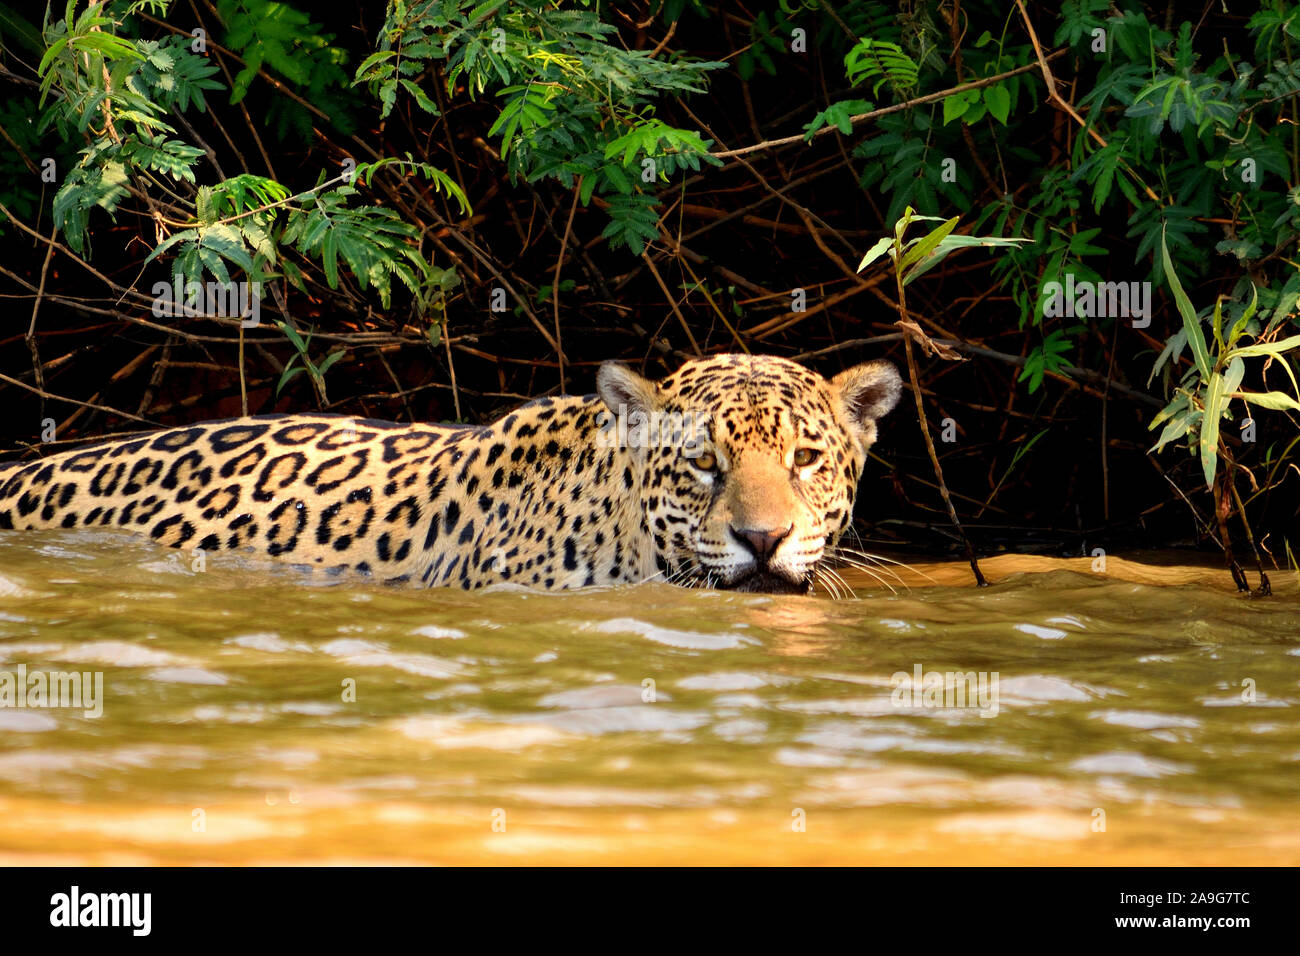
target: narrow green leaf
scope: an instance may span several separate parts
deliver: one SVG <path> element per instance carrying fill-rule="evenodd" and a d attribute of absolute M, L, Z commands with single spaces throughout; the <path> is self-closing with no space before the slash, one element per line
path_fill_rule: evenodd
<path fill-rule="evenodd" d="M 1231 394 L 1238 389 L 1244 376 L 1245 365 L 1240 357 L 1233 357 L 1229 363 L 1224 375 L 1223 390 L 1225 394 Z"/>
<path fill-rule="evenodd" d="M 317 368 L 317 372 L 321 376 L 334 364 L 346 355 L 346 349 L 329 353 Z"/>
<path fill-rule="evenodd" d="M 1156 415 L 1148 426 L 1148 430 L 1153 430 L 1164 420 L 1188 408 L 1189 404 L 1188 396 L 1180 391 L 1176 396 L 1166 407 L 1156 414 Z"/>
<path fill-rule="evenodd" d="M 1300 335 L 1273 342 L 1248 346 L 1233 350 L 1232 354 L 1243 357 L 1266 355 L 1280 356 L 1285 352 L 1300 346 Z"/>
<path fill-rule="evenodd" d="M 1200 456 L 1207 487 L 1212 488 L 1217 467 L 1219 432 L 1220 421 L 1225 401 L 1223 376 L 1216 371 L 1211 373 L 1205 400 L 1204 414 L 1202 419 L 1199 438 Z"/>
<path fill-rule="evenodd" d="M 300 354 L 306 352 L 306 346 L 298 332 L 282 320 L 277 320 L 275 323 L 290 340 Z"/>
<path fill-rule="evenodd" d="M 1169 442 L 1179 438 L 1186 434 L 1191 424 L 1191 417 L 1185 408 L 1182 413 L 1175 415 L 1164 428 L 1156 443 L 1149 451 L 1158 453 Z"/>
<path fill-rule="evenodd" d="M 952 231 L 957 224 L 959 217 L 953 217 L 934 229 L 904 253 L 898 264 L 898 271 L 903 274 L 906 282 L 906 273 L 909 267 L 923 259 L 943 241 Z"/>
<path fill-rule="evenodd" d="M 1182 317 L 1197 368 L 1203 379 L 1208 379 L 1211 373 L 1207 347 L 1201 326 L 1194 309 L 1179 281 L 1170 258 L 1162 227 L 1161 250 L 1165 274 L 1169 283 L 1177 307 Z"/>
<path fill-rule="evenodd" d="M 1300 401 L 1283 392 L 1278 391 L 1262 392 L 1234 392 L 1232 397 L 1241 399 L 1249 404 L 1257 405 L 1266 408 L 1277 410 L 1287 410 L 1300 411 Z"/>
<path fill-rule="evenodd" d="M 893 245 L 894 241 L 891 237 L 884 237 L 876 242 L 867 252 L 864 256 L 856 271 L 860 272 L 886 252 Z"/>
<path fill-rule="evenodd" d="M 277 384 L 276 391 L 277 397 L 289 381 L 298 374 L 305 370 L 301 367 L 293 367 L 291 358 L 291 363 L 286 365 Z"/>

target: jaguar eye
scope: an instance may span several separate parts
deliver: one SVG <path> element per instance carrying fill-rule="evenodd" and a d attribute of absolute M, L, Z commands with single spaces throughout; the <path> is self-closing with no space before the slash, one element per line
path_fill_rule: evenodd
<path fill-rule="evenodd" d="M 717 468 L 717 460 L 715 455 L 710 452 L 702 452 L 690 459 L 695 467 L 706 472 L 714 472 Z"/>
<path fill-rule="evenodd" d="M 795 451 L 793 458 L 793 463 L 796 468 L 803 468 L 809 466 L 819 459 L 821 455 L 821 450 L 810 448 L 800 448 Z"/>

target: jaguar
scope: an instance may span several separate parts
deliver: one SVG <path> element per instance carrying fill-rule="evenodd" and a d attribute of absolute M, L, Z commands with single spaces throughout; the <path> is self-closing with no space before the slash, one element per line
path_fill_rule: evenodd
<path fill-rule="evenodd" d="M 549 591 L 655 580 L 738 591 L 809 592 L 852 520 L 855 493 L 881 417 L 895 406 L 902 386 L 898 371 L 886 361 L 866 362 L 826 378 L 794 362 L 774 356 L 725 354 L 689 361 L 657 383 L 616 362 L 599 366 L 596 395 L 537 398 L 489 425 L 402 424 L 325 414 L 271 414 L 177 427 L 0 466 L 0 529 L 117 528 L 143 533 L 162 545 L 213 552 L 252 552 L 320 571 L 359 573 L 389 582 L 474 589 L 507 581 Z"/>

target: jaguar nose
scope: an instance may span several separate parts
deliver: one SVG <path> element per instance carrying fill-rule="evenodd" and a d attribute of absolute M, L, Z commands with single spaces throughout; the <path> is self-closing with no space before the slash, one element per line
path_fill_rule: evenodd
<path fill-rule="evenodd" d="M 761 562 L 767 561 L 775 551 L 778 546 L 790 533 L 792 529 L 792 524 L 780 530 L 738 529 L 734 527 L 730 528 L 732 536 L 744 546 Z"/>

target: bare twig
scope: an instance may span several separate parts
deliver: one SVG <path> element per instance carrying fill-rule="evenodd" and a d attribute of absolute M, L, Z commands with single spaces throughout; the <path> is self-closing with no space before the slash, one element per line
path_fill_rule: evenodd
<path fill-rule="evenodd" d="M 574 186 L 574 194 L 554 271 L 552 287 L 552 296 L 554 308 L 555 339 L 557 344 L 557 356 L 559 363 L 559 380 L 561 394 L 566 390 L 563 355 L 559 348 L 561 342 L 560 313 L 560 276 L 581 191 L 582 179 L 579 176 Z"/>

